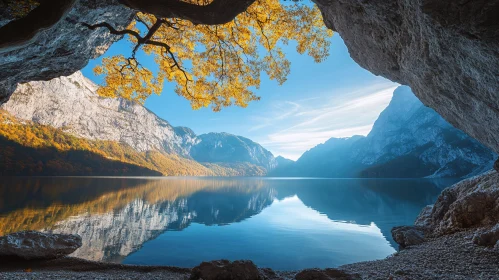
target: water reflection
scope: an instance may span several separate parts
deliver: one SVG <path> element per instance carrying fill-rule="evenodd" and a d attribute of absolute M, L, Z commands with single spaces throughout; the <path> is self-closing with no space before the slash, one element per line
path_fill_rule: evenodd
<path fill-rule="evenodd" d="M 394 252 L 390 231 L 394 225 L 411 224 L 423 206 L 432 203 L 443 187 L 450 185 L 452 181 L 405 180 L 307 179 L 298 180 L 245 178 L 166 178 L 162 179 L 132 178 L 0 178 L 0 234 L 29 229 L 78 234 L 83 237 L 83 246 L 73 254 L 86 259 L 128 263 L 191 266 L 208 259 L 253 259 L 258 265 L 281 269 L 297 269 L 307 267 L 328 267 L 358 261 L 382 258 Z"/>

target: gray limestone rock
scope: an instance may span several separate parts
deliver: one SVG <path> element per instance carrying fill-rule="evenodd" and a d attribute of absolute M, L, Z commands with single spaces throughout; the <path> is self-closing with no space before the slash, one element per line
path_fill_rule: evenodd
<path fill-rule="evenodd" d="M 483 174 L 460 182 L 444 190 L 439 197 L 429 212 L 429 208 L 421 212 L 416 221 L 416 225 L 423 225 L 431 229 L 434 235 L 442 235 L 474 227 L 485 227 L 495 225 L 499 223 L 499 173 L 493 170 Z"/>
<path fill-rule="evenodd" d="M 103 54 L 111 44 L 118 40 L 122 36 L 111 35 L 105 28 L 90 30 L 80 23 L 94 24 L 105 21 L 118 29 L 126 27 L 131 21 L 136 12 L 127 8 L 116 0 L 95 1 L 91 0 L 78 0 L 67 15 L 52 27 L 42 31 L 29 43 L 20 47 L 4 49 L 0 51 L 0 104 L 6 101 L 15 89 L 17 84 L 32 81 L 47 80 L 62 76 L 70 75 L 84 67 L 89 60 Z M 0 27 L 12 20 L 4 14 L 0 14 Z"/>
<path fill-rule="evenodd" d="M 454 126 L 460 129 L 499 153 L 499 138 L 497 134 L 499 130 L 499 51 L 499 0 L 483 1 L 417 0 L 392 0 L 376 1 L 354 0 L 314 0 L 320 9 L 327 26 L 340 34 L 346 45 L 352 58 L 363 67 L 375 74 L 409 86 L 424 104 L 434 109 Z"/>
<path fill-rule="evenodd" d="M 24 231 L 7 235 L 0 238 L 0 257 L 15 257 L 28 260 L 35 259 L 53 259 L 68 255 L 72 253 L 82 245 L 81 237 L 77 235 L 59 234 L 51 234 L 32 231 Z"/>
<path fill-rule="evenodd" d="M 400 227 L 395 227 L 391 230 L 392 236 L 395 242 L 399 244 L 401 248 L 405 248 L 405 247 L 417 245 L 423 243 L 425 240 L 425 233 L 423 228 L 411 226 L 398 226 Z"/>

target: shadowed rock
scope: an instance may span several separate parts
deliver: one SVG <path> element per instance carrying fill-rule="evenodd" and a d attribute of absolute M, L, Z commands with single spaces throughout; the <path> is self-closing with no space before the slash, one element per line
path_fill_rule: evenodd
<path fill-rule="evenodd" d="M 497 27 L 499 23 L 499 0 L 476 1 L 428 0 L 394 0 L 376 1 L 354 0 L 314 0 L 321 11 L 326 25 L 340 34 L 346 45 L 352 58 L 360 65 L 373 73 L 411 87 L 418 98 L 426 105 L 432 108 L 453 125 L 492 149 L 499 153 L 499 103 L 497 69 L 499 69 L 499 32 Z"/>
<path fill-rule="evenodd" d="M 495 246 L 497 249 L 499 246 L 499 224 L 497 224 L 497 225 L 490 229 L 476 232 L 474 236 L 473 237 L 473 243 L 478 245 L 481 246 L 489 246 L 487 247 Z"/>
<path fill-rule="evenodd" d="M 416 226 L 424 226 L 430 228 L 433 235 L 437 236 L 455 232 L 473 227 L 493 226 L 499 223 L 499 173 L 493 170 L 481 175 L 460 182 L 449 188 L 445 189 L 431 208 L 425 208 L 418 217 L 416 221 Z"/>
<path fill-rule="evenodd" d="M 342 280 L 359 279 L 361 277 L 348 274 L 343 271 L 336 269 L 329 268 L 324 270 L 318 269 L 306 269 L 296 274 L 295 279 L 298 280 Z"/>
<path fill-rule="evenodd" d="M 50 234 L 33 231 L 23 231 L 4 236 L 0 238 L 0 257 L 19 258 L 28 260 L 35 259 L 53 259 L 68 255 L 72 253 L 82 245 L 81 237 L 77 235 L 54 234 Z"/>
<path fill-rule="evenodd" d="M 423 229 L 418 227 L 410 226 L 400 226 L 398 227 L 394 227 L 391 232 L 394 240 L 396 242 L 403 248 L 410 246 L 421 244 L 425 241 L 425 234 Z"/>
<path fill-rule="evenodd" d="M 203 279 L 204 280 L 254 280 L 263 279 L 257 267 L 253 262 L 244 260 L 231 262 L 227 260 L 216 260 L 218 261 L 204 262 L 198 266 L 193 268 L 190 279 L 193 280 Z"/>
<path fill-rule="evenodd" d="M 91 0 L 81 0 L 76 2 L 71 10 L 60 20 L 54 25 L 40 32 L 28 43 L 19 47 L 0 50 L 0 99 L 0 103 L 6 102 L 16 87 L 16 84 L 31 81 L 47 80 L 62 76 L 67 76 L 85 67 L 89 60 L 99 56 L 105 52 L 113 42 L 120 40 L 121 36 L 112 35 L 105 28 L 91 30 L 80 23 L 93 24 L 104 21 L 119 29 L 129 25 L 135 12 L 127 8 L 116 0 L 95 1 Z M 0 14 L 0 26 L 7 24 L 11 19 L 5 14 Z"/>

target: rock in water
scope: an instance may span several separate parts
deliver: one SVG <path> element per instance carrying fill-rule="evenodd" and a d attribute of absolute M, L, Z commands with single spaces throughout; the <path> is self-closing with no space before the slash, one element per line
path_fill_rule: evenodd
<path fill-rule="evenodd" d="M 81 237 L 77 235 L 55 234 L 51 234 L 32 231 L 23 231 L 4 236 L 0 238 L 0 257 L 16 257 L 28 260 L 35 259 L 53 259 L 68 255 L 72 253 L 82 245 Z"/>
<path fill-rule="evenodd" d="M 216 260 L 218 261 L 204 262 L 198 266 L 193 268 L 190 279 L 193 280 L 203 279 L 204 280 L 253 280 L 264 279 L 260 275 L 259 270 L 253 262 L 244 260 L 231 262 L 227 260 Z"/>
<path fill-rule="evenodd" d="M 400 227 L 395 227 L 391 230 L 392 236 L 395 242 L 396 242 L 403 248 L 410 246 L 421 244 L 425 241 L 425 236 L 424 231 L 422 228 L 411 226 L 398 226 Z"/>

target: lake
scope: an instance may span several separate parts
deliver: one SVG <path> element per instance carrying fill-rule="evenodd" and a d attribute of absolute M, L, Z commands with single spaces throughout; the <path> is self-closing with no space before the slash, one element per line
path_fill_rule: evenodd
<path fill-rule="evenodd" d="M 241 178 L 211 178 L 189 177 L 164 178 L 50 177 L 0 177 L 0 236 L 22 230 L 35 230 L 59 233 L 77 233 L 83 238 L 83 246 L 71 255 L 91 260 L 129 264 L 192 267 L 203 261 L 218 259 L 250 259 L 259 266 L 282 270 L 292 270 L 313 267 L 334 267 L 350 263 L 384 258 L 396 252 L 397 246 L 391 238 L 390 228 L 400 225 L 410 225 L 425 205 L 433 203 L 443 188 L 451 185 L 456 180 L 379 179 Z"/>

